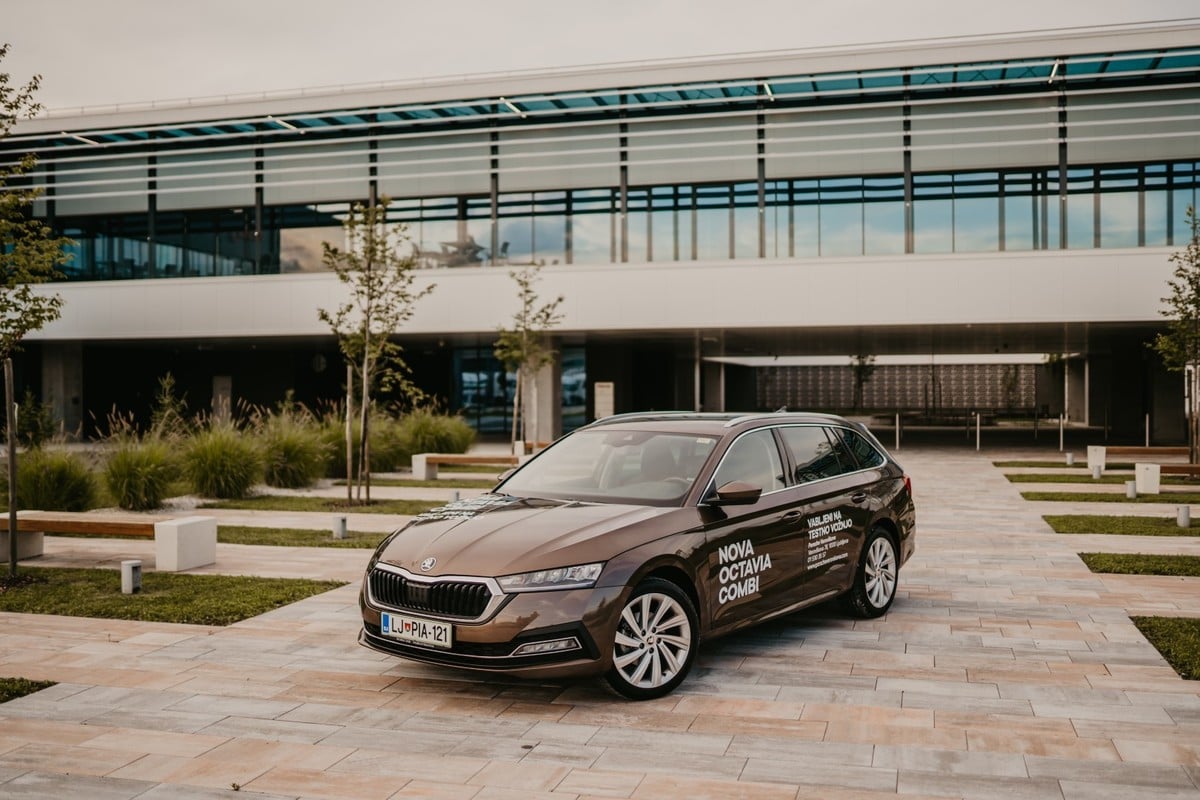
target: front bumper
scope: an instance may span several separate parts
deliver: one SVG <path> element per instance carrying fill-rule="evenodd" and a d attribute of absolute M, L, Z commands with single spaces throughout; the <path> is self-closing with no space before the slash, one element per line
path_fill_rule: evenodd
<path fill-rule="evenodd" d="M 481 622 L 453 622 L 453 645 L 448 648 L 440 648 L 399 640 L 381 633 L 380 615 L 385 610 L 413 617 L 422 617 L 406 609 L 390 609 L 373 605 L 365 591 L 360 594 L 363 623 L 358 642 L 377 651 L 433 664 L 540 678 L 572 677 L 601 674 L 611 666 L 613 632 L 617 624 L 623 587 L 598 587 L 589 589 L 518 593 L 506 597 L 498 612 Z M 574 637 L 580 645 L 574 649 L 544 653 L 514 655 L 514 651 L 526 644 L 569 638 Z"/>

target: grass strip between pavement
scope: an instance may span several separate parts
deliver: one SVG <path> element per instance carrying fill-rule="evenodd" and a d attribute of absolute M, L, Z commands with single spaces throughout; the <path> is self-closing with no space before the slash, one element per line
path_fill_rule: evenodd
<path fill-rule="evenodd" d="M 1036 460 L 1002 460 L 993 462 L 993 466 L 1000 468 L 1068 468 L 1063 458 L 1056 461 Z M 1106 470 L 1122 469 L 1134 470 L 1134 462 L 1107 462 L 1105 466 Z M 1079 469 L 1087 470 L 1086 458 L 1081 461 L 1077 460 L 1074 466 Z M 1090 475 L 1090 470 L 1086 474 Z"/>
<path fill-rule="evenodd" d="M 407 478 L 372 478 L 371 483 L 372 487 L 400 487 L 423 488 L 462 489 L 492 489 L 496 484 L 498 480 L 452 478 L 429 480 L 423 480 Z M 345 486 L 347 482 L 343 478 L 332 482 L 335 486 Z"/>
<path fill-rule="evenodd" d="M 1200 577 L 1200 556 L 1186 555 L 1131 554 L 1111 553 L 1079 553 L 1080 557 L 1092 572 L 1096 573 L 1180 577 Z"/>
<path fill-rule="evenodd" d="M 41 690 L 56 685 L 51 681 L 37 681 L 16 677 L 0 677 L 0 704 Z"/>
<path fill-rule="evenodd" d="M 1012 483 L 1052 483 L 1075 484 L 1095 484 L 1122 485 L 1135 478 L 1131 475 L 1117 475 L 1107 474 L 1098 479 L 1093 478 L 1089 475 L 1074 473 L 1005 473 L 1005 477 Z M 1196 481 L 1183 476 L 1167 475 L 1160 478 L 1161 485 L 1169 485 L 1200 486 Z"/>
<path fill-rule="evenodd" d="M 346 584 L 338 581 L 156 572 L 143 573 L 141 592 L 127 595 L 121 592 L 121 572 L 110 569 L 57 568 L 21 567 L 16 582 L 6 576 L 0 584 L 0 611 L 219 626 L 231 624 L 333 589 Z"/>
<path fill-rule="evenodd" d="M 262 510 L 292 512 L 328 512 L 415 515 L 446 504 L 440 501 L 414 500 L 372 500 L 370 504 L 348 504 L 345 499 L 307 496 L 275 495 L 259 495 L 238 500 L 219 500 L 207 501 L 200 505 L 200 509 L 225 509 Z"/>
<path fill-rule="evenodd" d="M 1098 515 L 1044 515 L 1043 518 L 1057 534 L 1091 534 L 1157 536 L 1200 536 L 1200 520 L 1191 520 L 1190 528 L 1179 528 L 1174 516 L 1166 517 L 1116 516 Z"/>
<path fill-rule="evenodd" d="M 1175 671 L 1185 680 L 1200 680 L 1200 619 L 1190 618 L 1156 617 L 1131 617 L 1134 623 L 1147 639 L 1160 653 Z"/>
<path fill-rule="evenodd" d="M 333 539 L 332 530 L 258 527 L 246 526 L 218 525 L 218 542 L 228 544 L 307 547 L 357 548 L 373 549 L 389 534 L 373 532 L 356 532 L 348 531 L 345 539 Z"/>
<path fill-rule="evenodd" d="M 1029 491 L 1020 493 L 1024 499 L 1030 501 L 1091 502 L 1130 503 L 1149 503 L 1187 505 L 1200 504 L 1200 492 L 1176 492 L 1154 495 L 1140 495 L 1135 499 L 1128 498 L 1122 493 L 1113 492 L 1109 493 L 1060 491 L 1053 492 Z"/>

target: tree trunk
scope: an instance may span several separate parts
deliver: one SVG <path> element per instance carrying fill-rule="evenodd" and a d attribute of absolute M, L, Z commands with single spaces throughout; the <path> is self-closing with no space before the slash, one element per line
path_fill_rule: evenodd
<path fill-rule="evenodd" d="M 1194 363 L 1187 372 L 1189 376 L 1188 387 L 1188 425 L 1189 463 L 1200 463 L 1200 363 Z"/>
<path fill-rule="evenodd" d="M 517 445 L 518 437 L 518 421 L 520 417 L 521 388 L 522 384 L 522 373 L 518 367 L 514 390 L 511 444 L 511 451 L 513 455 L 520 455 L 524 453 L 518 453 Z"/>
<path fill-rule="evenodd" d="M 531 442 L 530 451 L 536 452 L 538 437 L 539 420 L 538 415 L 538 376 L 536 372 L 530 376 L 529 403 L 529 411 L 526 417 L 526 440 Z"/>
<path fill-rule="evenodd" d="M 370 504 L 370 456 L 369 433 L 370 383 L 370 362 L 368 353 L 364 350 L 362 385 L 362 402 L 360 432 L 361 438 L 360 479 L 360 490 L 365 489 L 365 502 Z"/>
<path fill-rule="evenodd" d="M 13 393 L 13 365 L 10 357 L 5 357 L 4 362 L 5 406 L 8 483 L 8 524 L 10 577 L 17 578 L 17 558 L 18 552 L 17 541 L 16 452 L 15 419 Z"/>
<path fill-rule="evenodd" d="M 353 451 L 352 430 L 353 408 L 353 365 L 347 361 L 347 375 L 346 416 L 345 420 L 346 466 L 347 503 L 351 504 L 353 500 L 353 491 L 355 482 L 353 468 Z"/>

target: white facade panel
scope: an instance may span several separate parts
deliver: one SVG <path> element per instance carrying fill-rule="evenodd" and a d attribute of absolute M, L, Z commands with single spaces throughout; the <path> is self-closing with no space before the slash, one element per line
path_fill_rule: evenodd
<path fill-rule="evenodd" d="M 1048 93 L 1044 97 L 928 104 L 914 106 L 911 113 L 912 143 L 912 168 L 917 172 L 948 170 L 992 170 L 1009 167 L 1037 167 L 1057 164 L 1058 126 L 1058 110 L 1055 95 Z"/>
<path fill-rule="evenodd" d="M 905 257 L 901 266 L 894 257 L 748 261 L 734 271 L 723 261 L 552 267 L 542 272 L 541 295 L 564 297 L 562 331 L 621 332 L 689 329 L 794 327 L 798 319 L 808 327 L 1158 321 L 1164 284 L 1171 274 L 1168 249 L 1071 251 Z M 317 317 L 317 308 L 334 308 L 346 291 L 332 274 L 315 274 L 61 284 L 53 287 L 66 300 L 61 318 L 30 338 L 46 340 L 324 336 L 329 330 Z M 461 268 L 418 271 L 415 289 L 436 282 L 435 292 L 420 301 L 406 334 L 492 333 L 510 321 L 517 298 L 506 268 Z M 857 286 L 854 305 L 828 302 L 848 286 Z"/>
<path fill-rule="evenodd" d="M 1137 92 L 1068 95 L 1068 158 L 1071 163 L 1094 163 L 1165 159 L 1200 159 L 1200 100 L 1195 90 L 1161 89 L 1143 89 Z"/>
<path fill-rule="evenodd" d="M 56 200 L 56 213 L 61 216 L 138 212 L 147 211 L 148 162 L 145 157 L 107 157 L 91 159 L 64 159 L 54 164 L 53 196 Z M 32 175 L 35 184 L 47 189 L 45 173 L 39 170 Z"/>
<path fill-rule="evenodd" d="M 490 141 L 487 133 L 471 133 L 440 136 L 391 138 L 381 136 L 377 150 L 378 192 L 393 197 L 435 197 L 462 194 L 487 194 L 490 190 Z"/>
<path fill-rule="evenodd" d="M 159 210 L 176 210 L 194 208 L 223 208 L 253 205 L 255 198 L 255 161 L 253 148 L 231 148 L 208 152 L 159 155 L 157 165 L 157 205 Z"/>
<path fill-rule="evenodd" d="M 628 135 L 628 183 L 634 185 L 755 180 L 757 173 L 757 155 L 756 122 L 753 115 L 741 114 L 712 118 L 691 119 L 687 118 L 630 123 Z"/>
<path fill-rule="evenodd" d="M 765 160 L 766 178 L 771 179 L 902 172 L 903 125 L 900 108 L 884 108 L 817 110 L 768 114 L 766 125 Z"/>
<path fill-rule="evenodd" d="M 263 171 L 264 201 L 267 205 L 323 202 L 365 199 L 369 193 L 369 162 L 366 142 L 321 142 L 303 146 L 283 145 L 264 148 Z"/>
<path fill-rule="evenodd" d="M 611 187 L 619 184 L 619 128 L 614 122 L 593 125 L 554 127 L 535 130 L 505 129 L 499 134 L 499 186 L 501 192 Z"/>

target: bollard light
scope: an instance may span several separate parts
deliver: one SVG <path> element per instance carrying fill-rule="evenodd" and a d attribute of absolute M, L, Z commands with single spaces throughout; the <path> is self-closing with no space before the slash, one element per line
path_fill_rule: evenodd
<path fill-rule="evenodd" d="M 1073 452 L 1067 452 L 1065 457 L 1067 466 L 1073 466 L 1075 461 L 1075 457 Z"/>
<path fill-rule="evenodd" d="M 1136 481 L 1125 481 L 1126 497 L 1129 499 L 1137 499 L 1137 486 Z"/>
<path fill-rule="evenodd" d="M 139 560 L 123 560 L 121 563 L 121 590 L 123 594 L 133 594 L 140 593 L 142 581 L 142 562 Z"/>
<path fill-rule="evenodd" d="M 1103 470 L 1101 466 L 1097 464 L 1092 466 L 1092 478 L 1096 480 L 1101 479 Z"/>
<path fill-rule="evenodd" d="M 1176 523 L 1178 527 L 1187 529 L 1190 528 L 1190 505 L 1182 505 L 1177 507 L 1177 514 Z"/>
<path fill-rule="evenodd" d="M 347 517 L 344 515 L 335 515 L 333 520 L 332 533 L 333 539 L 338 540 L 345 539 L 347 534 Z"/>

